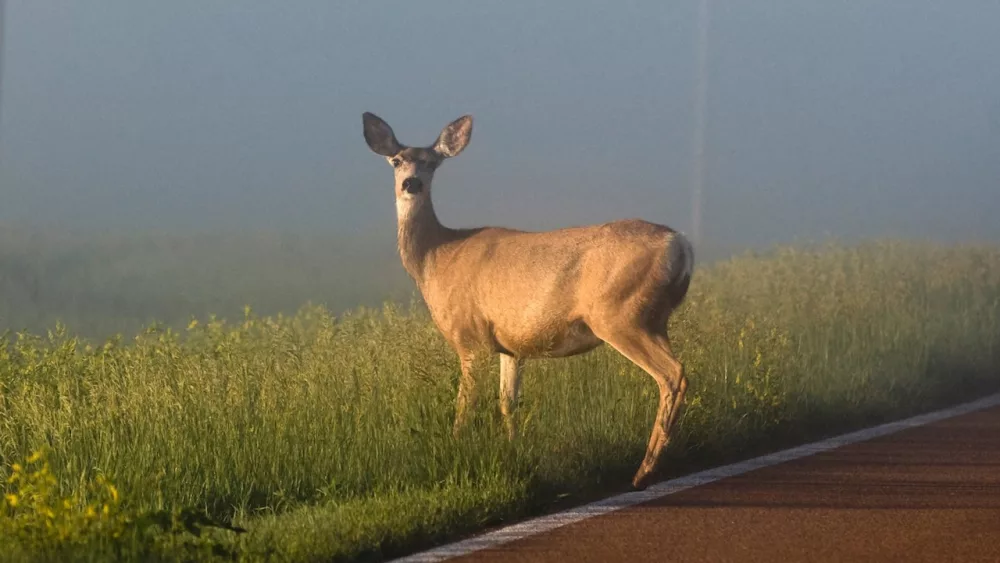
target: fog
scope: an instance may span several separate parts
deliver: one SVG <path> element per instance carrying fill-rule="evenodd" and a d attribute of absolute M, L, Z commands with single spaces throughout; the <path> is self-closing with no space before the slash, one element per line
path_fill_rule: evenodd
<path fill-rule="evenodd" d="M 435 182 L 435 205 L 447 226 L 498 224 L 527 229 L 545 229 L 637 216 L 688 231 L 692 226 L 698 2 L 501 2 L 205 2 L 200 0 L 67 2 L 14 0 L 7 4 L 0 130 L 0 225 L 46 232 L 99 229 L 121 233 L 255 230 L 326 234 L 384 255 L 392 251 L 395 223 L 390 169 L 362 141 L 361 112 L 370 110 L 390 122 L 403 144 L 430 144 L 447 121 L 472 113 L 476 124 L 469 149 L 443 166 Z M 1000 64 L 1000 4 L 992 2 L 727 2 L 712 1 L 708 29 L 705 112 L 704 247 L 730 249 L 808 239 L 892 236 L 941 240 L 998 240 L 1000 234 Z"/>

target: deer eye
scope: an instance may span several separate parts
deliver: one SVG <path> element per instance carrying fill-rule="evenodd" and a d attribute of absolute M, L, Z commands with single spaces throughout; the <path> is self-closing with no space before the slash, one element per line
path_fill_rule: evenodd
<path fill-rule="evenodd" d="M 395 168 L 400 166 L 402 162 L 399 158 L 394 158 L 390 161 L 391 165 Z"/>

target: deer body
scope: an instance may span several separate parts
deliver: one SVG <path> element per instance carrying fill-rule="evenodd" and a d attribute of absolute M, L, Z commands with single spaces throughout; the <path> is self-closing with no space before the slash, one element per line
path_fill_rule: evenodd
<path fill-rule="evenodd" d="M 684 236 L 665 226 L 635 219 L 543 232 L 528 232 L 502 228 L 450 229 L 438 222 L 429 193 L 433 172 L 445 158 L 459 154 L 471 136 L 471 117 L 460 118 L 445 128 L 433 147 L 415 148 L 400 145 L 388 125 L 372 114 L 364 114 L 365 137 L 372 150 L 386 157 L 396 170 L 396 194 L 398 242 L 402 264 L 418 286 L 438 329 L 458 354 L 463 369 L 456 404 L 455 432 L 459 431 L 475 398 L 472 362 L 484 354 L 501 354 L 501 407 L 512 439 L 516 432 L 512 416 L 519 386 L 520 368 L 525 358 L 562 357 L 585 353 L 606 342 L 653 376 L 660 390 L 660 405 L 647 453 L 632 483 L 639 489 L 645 486 L 668 439 L 686 388 L 682 367 L 670 350 L 666 332 L 668 316 L 684 300 L 693 270 L 693 250 Z"/>

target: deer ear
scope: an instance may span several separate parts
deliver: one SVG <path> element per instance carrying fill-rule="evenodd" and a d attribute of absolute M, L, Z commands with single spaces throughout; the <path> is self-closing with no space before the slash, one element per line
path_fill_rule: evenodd
<path fill-rule="evenodd" d="M 364 136 L 368 145 L 372 151 L 380 155 L 388 157 L 398 154 L 403 148 L 396 139 L 393 131 L 389 125 L 382 119 L 370 112 L 364 112 L 363 117 Z"/>
<path fill-rule="evenodd" d="M 472 115 L 465 115 L 452 122 L 443 129 L 436 142 L 434 148 L 438 153 L 445 157 L 452 157 L 458 155 L 466 147 L 470 140 L 472 129 Z"/>

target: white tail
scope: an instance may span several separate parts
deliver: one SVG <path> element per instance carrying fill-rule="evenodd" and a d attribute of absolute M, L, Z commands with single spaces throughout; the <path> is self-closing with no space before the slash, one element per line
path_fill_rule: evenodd
<path fill-rule="evenodd" d="M 686 296 L 694 265 L 694 253 L 689 241 L 681 234 L 665 226 L 634 219 L 546 232 L 527 232 L 501 228 L 449 229 L 438 221 L 431 202 L 431 185 L 435 169 L 447 158 L 458 155 L 471 140 L 472 116 L 461 117 L 445 127 L 433 145 L 421 148 L 401 146 L 389 125 L 372 113 L 363 114 L 364 138 L 373 151 L 387 158 L 394 169 L 399 247 L 402 263 L 417 284 L 437 327 L 459 355 L 462 371 L 456 404 L 455 432 L 459 432 L 476 397 L 471 367 L 478 356 L 501 354 L 501 407 L 511 439 L 517 434 L 512 414 L 523 360 L 538 357 L 563 357 L 584 353 L 606 342 L 649 374 L 659 387 L 659 406 L 646 455 L 632 482 L 637 489 L 646 487 L 679 413 L 687 384 L 683 368 L 671 350 L 667 333 L 667 319 Z"/>

